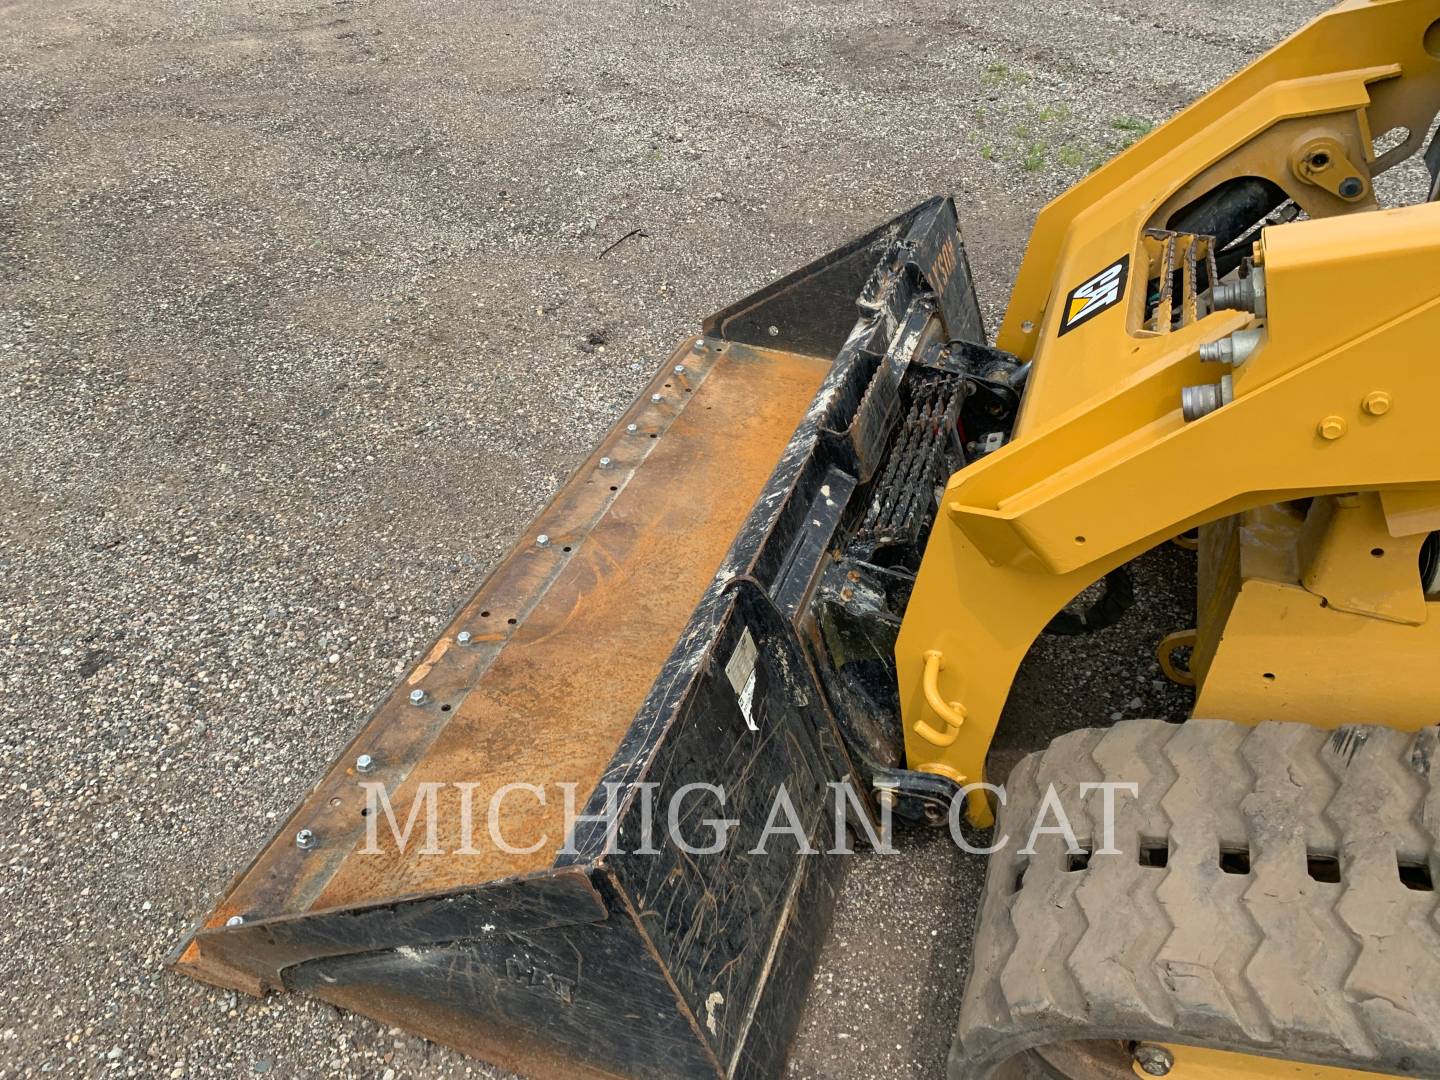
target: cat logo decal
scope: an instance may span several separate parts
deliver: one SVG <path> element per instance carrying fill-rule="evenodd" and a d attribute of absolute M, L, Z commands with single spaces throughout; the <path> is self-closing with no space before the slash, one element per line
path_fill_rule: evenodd
<path fill-rule="evenodd" d="M 1095 274 L 1068 294 L 1062 314 L 1059 336 L 1064 335 L 1120 301 L 1124 294 L 1127 281 L 1129 258 L 1128 254 Z"/>

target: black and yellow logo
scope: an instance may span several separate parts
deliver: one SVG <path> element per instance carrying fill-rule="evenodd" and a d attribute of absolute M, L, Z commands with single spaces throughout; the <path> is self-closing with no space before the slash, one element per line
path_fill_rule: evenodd
<path fill-rule="evenodd" d="M 1062 314 L 1059 336 L 1064 335 L 1120 301 L 1124 294 L 1127 281 L 1129 260 L 1128 254 L 1106 267 L 1070 292 L 1067 296 Z"/>

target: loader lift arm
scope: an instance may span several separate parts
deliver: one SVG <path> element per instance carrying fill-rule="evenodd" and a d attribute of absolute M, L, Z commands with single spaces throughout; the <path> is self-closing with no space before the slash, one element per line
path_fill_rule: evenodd
<path fill-rule="evenodd" d="M 1041 214 L 1002 332 L 1000 343 L 1033 365 L 1012 443 L 955 474 L 946 488 L 895 650 L 909 766 L 965 785 L 983 780 L 985 757 L 1018 664 L 1039 632 L 1062 605 L 1110 570 L 1168 537 L 1252 506 L 1329 492 L 1382 491 L 1392 536 L 1406 536 L 1440 527 L 1440 453 L 1428 407 L 1440 390 L 1440 371 L 1427 357 L 1440 329 L 1440 204 L 1374 213 L 1373 176 L 1417 150 L 1440 104 L 1440 23 L 1432 6 L 1405 0 L 1341 4 L 1057 200 Z M 1252 312 L 1196 308 L 1196 282 L 1186 278 L 1186 312 L 1159 326 L 1145 284 L 1170 266 L 1156 257 L 1173 216 L 1208 191 L 1247 175 L 1269 179 L 1316 219 L 1263 229 L 1253 251 L 1269 291 L 1263 319 Z M 1074 309 L 1057 302 L 1101 269 L 1118 263 L 1132 268 L 1113 303 L 1069 326 Z M 1261 332 L 1263 344 L 1234 370 L 1200 360 L 1200 347 L 1247 328 Z M 1181 398 L 1189 387 L 1213 387 L 1215 411 L 1187 422 Z M 978 788 L 970 794 L 970 818 L 978 826 L 992 820 L 987 796 Z M 1371 135 L 1400 125 L 1408 133 L 1394 148 L 1376 153 Z M 1317 153 L 1328 175 L 1314 174 Z"/>

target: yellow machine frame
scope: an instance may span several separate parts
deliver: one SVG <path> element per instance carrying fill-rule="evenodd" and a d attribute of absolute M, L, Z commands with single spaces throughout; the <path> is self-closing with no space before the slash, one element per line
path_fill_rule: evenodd
<path fill-rule="evenodd" d="M 1200 616 L 1190 668 L 1199 687 L 1194 713 L 1252 723 L 1268 720 L 1298 720 L 1327 728 L 1378 722 L 1412 731 L 1436 721 L 1434 686 L 1430 680 L 1388 677 L 1395 671 L 1420 672 L 1440 658 L 1440 598 L 1426 598 L 1414 587 L 1421 535 L 1391 537 L 1379 496 L 1352 493 L 1315 500 L 1305 513 L 1295 504 L 1268 505 L 1205 527 L 1199 576 Z M 1357 679 L 1359 666 L 1374 678 Z"/>
<path fill-rule="evenodd" d="M 1427 355 L 1440 337 L 1440 203 L 1379 211 L 1372 178 L 1418 150 L 1440 105 L 1440 10 L 1416 0 L 1353 0 L 1326 14 L 1049 205 L 1039 217 L 997 344 L 1033 364 L 1013 442 L 950 478 L 897 643 L 896 656 L 909 765 L 966 784 L 983 780 L 986 754 L 1018 664 L 1053 613 L 1110 570 L 1185 530 L 1285 500 L 1365 491 L 1371 529 L 1381 528 L 1398 555 L 1440 527 L 1440 434 L 1430 414 L 1440 395 L 1440 368 Z M 1146 281 L 1169 270 L 1162 230 L 1174 212 L 1231 177 L 1261 176 L 1279 185 L 1312 220 L 1264 228 L 1253 250 L 1267 282 L 1268 309 L 1263 317 L 1229 309 L 1146 328 Z M 1394 628 L 1376 637 L 1358 634 L 1347 664 L 1369 668 L 1399 634 L 1434 636 L 1419 578 L 1371 575 L 1351 580 L 1350 615 Z M 1261 332 L 1259 349 L 1233 369 L 1200 360 L 1200 346 L 1246 328 Z M 1121 284 L 1114 302 L 1066 333 L 1084 286 L 1118 264 Z M 1264 692 L 1227 685 L 1222 715 L 1256 720 L 1265 710 Z M 1182 391 L 1208 387 L 1221 407 L 1188 423 L 1181 410 Z M 1313 568 L 1333 592 L 1351 551 L 1339 541 Z M 976 790 L 968 814 L 976 826 L 992 821 L 987 797 Z M 1375 140 L 1399 128 L 1399 142 L 1381 152 Z"/>
<path fill-rule="evenodd" d="M 1167 1080 L 1231 1080 L 1238 1075 L 1251 1080 L 1380 1080 L 1380 1074 L 1329 1066 L 1267 1058 L 1206 1048 L 1172 1044 L 1163 1047 L 1171 1056 L 1173 1063 L 1166 1075 Z M 1138 1062 L 1132 1065 L 1133 1073 L 1142 1080 L 1151 1080 Z"/>

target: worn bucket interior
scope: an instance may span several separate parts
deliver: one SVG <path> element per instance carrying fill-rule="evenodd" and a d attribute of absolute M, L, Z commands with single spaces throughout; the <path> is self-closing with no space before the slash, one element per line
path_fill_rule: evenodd
<path fill-rule="evenodd" d="M 787 542 L 789 561 L 766 552 L 797 491 L 826 406 L 849 393 L 834 360 L 856 336 L 857 314 L 879 342 L 894 330 L 881 304 L 857 311 L 856 300 L 913 264 L 918 244 L 957 249 L 953 205 L 937 198 L 709 319 L 702 335 L 678 350 L 329 769 L 172 959 L 186 974 L 243 991 L 301 989 L 533 1075 L 769 1075 L 781 1059 L 838 878 L 802 859 L 685 858 L 668 845 L 649 861 L 614 862 L 624 839 L 602 820 L 606 784 L 644 777 L 734 785 L 788 782 L 815 794 L 802 808 L 817 820 L 826 782 L 850 772 L 840 739 L 803 693 L 785 705 L 788 668 L 767 635 L 776 602 L 765 599 L 747 627 L 728 580 L 784 577 L 798 596 L 818 573 L 823 544 L 796 564 L 803 537 Z M 739 653 L 761 684 L 741 693 L 732 661 Z M 566 801 L 597 819 L 567 837 Z M 954 294 L 974 307 L 966 270 Z M 403 848 L 395 834 L 419 808 Z M 434 835 L 428 834 L 427 797 L 436 800 Z M 488 807 L 505 793 L 492 835 Z M 394 823 L 374 799 L 383 784 Z M 772 706 L 760 717 L 745 692 Z"/>

